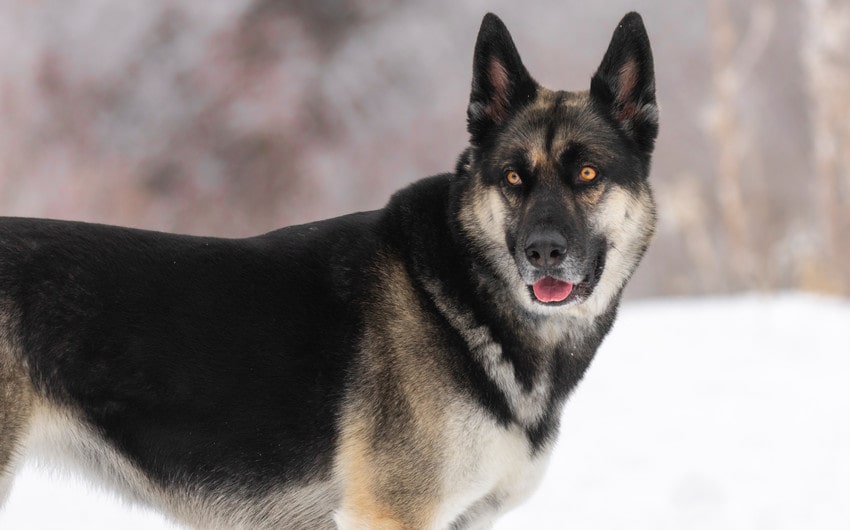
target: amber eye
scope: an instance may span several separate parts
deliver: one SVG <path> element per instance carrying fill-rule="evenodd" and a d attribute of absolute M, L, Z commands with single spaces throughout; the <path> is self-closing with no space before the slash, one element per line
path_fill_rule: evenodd
<path fill-rule="evenodd" d="M 588 182 L 593 181 L 597 176 L 597 171 L 592 167 L 588 166 L 584 166 L 581 170 L 579 174 L 582 181 Z"/>
<path fill-rule="evenodd" d="M 522 184 L 522 179 L 516 171 L 512 170 L 506 170 L 505 175 L 505 179 L 508 184 L 512 186 L 518 186 Z"/>

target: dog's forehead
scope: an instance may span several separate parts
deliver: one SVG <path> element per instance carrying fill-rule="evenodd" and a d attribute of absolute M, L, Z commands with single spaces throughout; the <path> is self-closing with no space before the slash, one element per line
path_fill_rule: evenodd
<path fill-rule="evenodd" d="M 554 164 L 567 149 L 579 146 L 591 155 L 598 163 L 603 164 L 616 155 L 615 147 L 618 138 L 616 130 L 598 114 L 592 105 L 588 91 L 578 92 L 554 91 L 541 87 L 534 101 L 530 103 L 508 124 L 499 144 L 499 151 L 506 154 L 524 152 L 532 166 L 537 167 Z"/>

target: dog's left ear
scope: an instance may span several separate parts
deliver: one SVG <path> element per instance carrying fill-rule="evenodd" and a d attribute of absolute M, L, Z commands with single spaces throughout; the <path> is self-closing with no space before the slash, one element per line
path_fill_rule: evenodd
<path fill-rule="evenodd" d="M 649 40 L 643 23 L 639 14 L 631 12 L 623 18 L 614 32 L 607 51 L 597 71 L 592 78 L 590 93 L 592 99 L 619 124 L 629 137 L 633 139 L 645 153 L 651 153 L 658 131 L 658 112 L 655 95 L 654 65 Z"/>
<path fill-rule="evenodd" d="M 476 42 L 473 63 L 473 75 L 470 100 L 467 112 L 469 131 L 473 145 L 480 145 L 514 112 L 523 105 L 532 100 L 536 94 L 537 85 L 525 68 L 506 26 L 496 15 L 488 12 L 483 19 Z"/>

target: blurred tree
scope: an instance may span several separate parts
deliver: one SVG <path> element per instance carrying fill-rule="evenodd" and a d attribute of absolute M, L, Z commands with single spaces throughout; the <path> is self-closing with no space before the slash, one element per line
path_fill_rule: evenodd
<path fill-rule="evenodd" d="M 292 223 L 382 206 L 393 191 L 419 177 L 450 169 L 467 138 L 464 126 L 473 43 L 484 9 L 479 2 L 448 0 L 416 3 L 397 0 L 150 0 L 142 3 L 99 0 L 0 1 L 0 116 L 0 209 L 4 214 L 71 218 L 182 232 L 242 237 Z M 850 98 L 850 4 L 845 0 L 707 0 L 679 3 L 621 0 L 592 4 L 577 1 L 540 0 L 531 4 L 494 0 L 485 7 L 504 17 L 530 70 L 548 87 L 585 89 L 618 19 L 629 9 L 639 8 L 647 24 L 655 56 L 661 123 L 652 179 L 657 194 L 661 222 L 657 237 L 628 291 L 635 296 L 797 288 L 850 293 Z"/>
<path fill-rule="evenodd" d="M 822 255 L 811 255 L 801 264 L 800 281 L 803 287 L 850 293 L 850 3 L 842 0 L 805 0 L 807 18 L 806 45 L 804 52 L 811 111 L 812 150 L 814 154 L 815 185 L 818 189 L 817 200 L 819 244 L 823 249 Z"/>

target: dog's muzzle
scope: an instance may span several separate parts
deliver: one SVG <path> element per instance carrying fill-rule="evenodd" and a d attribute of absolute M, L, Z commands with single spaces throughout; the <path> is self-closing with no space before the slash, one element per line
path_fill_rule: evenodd
<path fill-rule="evenodd" d="M 520 266 L 521 273 L 528 286 L 530 296 L 535 302 L 547 305 L 559 305 L 582 302 L 590 296 L 603 272 L 607 245 L 603 242 L 598 245 L 599 250 L 592 254 L 592 260 L 571 255 L 566 238 L 556 231 L 540 231 L 532 234 L 527 241 L 522 256 L 517 256 Z"/>

